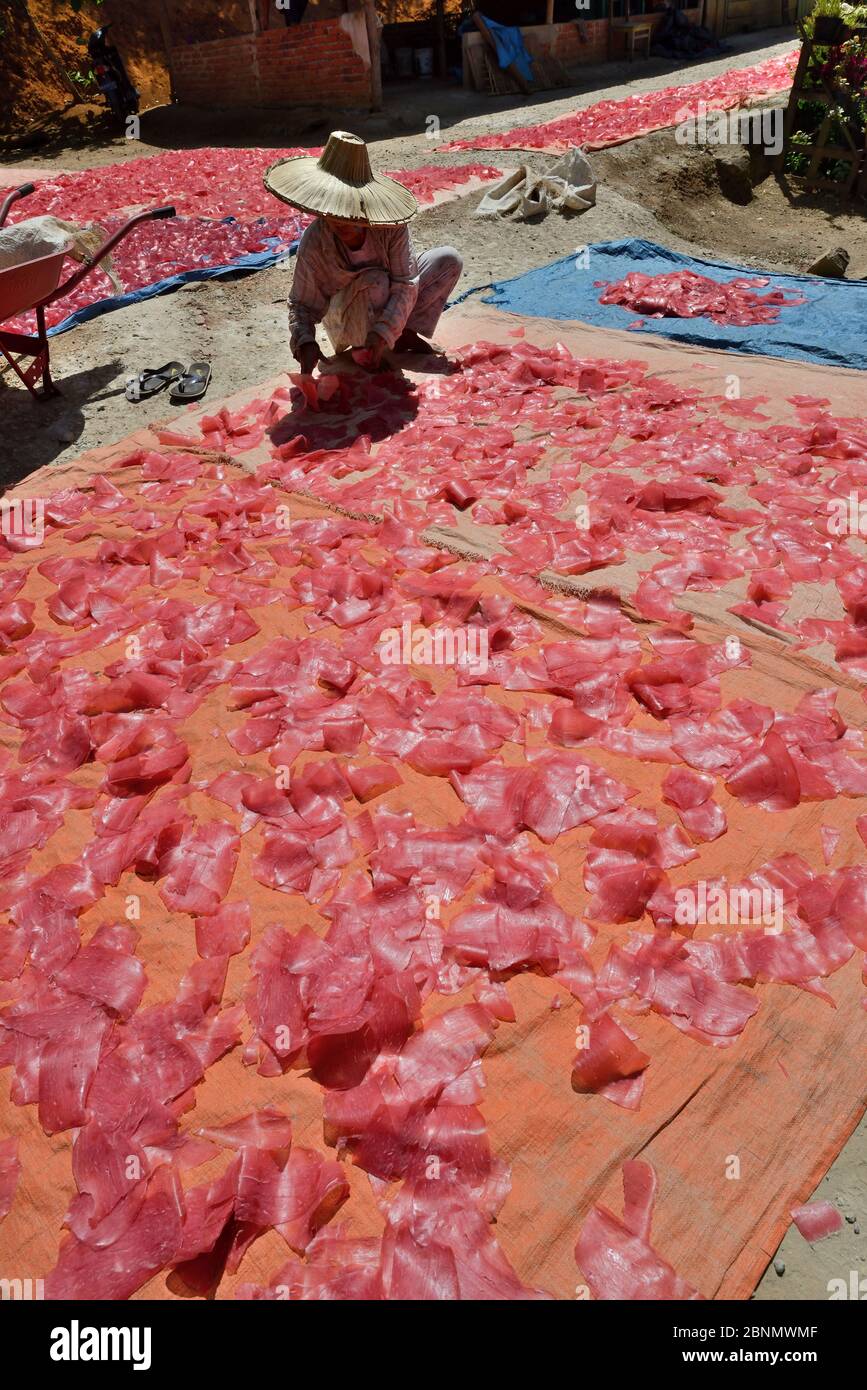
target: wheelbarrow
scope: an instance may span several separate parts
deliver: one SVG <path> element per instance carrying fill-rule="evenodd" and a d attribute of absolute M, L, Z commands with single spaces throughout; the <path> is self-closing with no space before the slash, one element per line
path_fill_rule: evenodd
<path fill-rule="evenodd" d="M 42 399 L 59 393 L 50 376 L 49 341 L 46 331 L 45 311 L 51 304 L 69 294 L 140 223 L 150 220 L 170 218 L 175 215 L 175 207 L 167 206 L 140 213 L 129 220 L 105 241 L 103 245 L 64 281 L 60 280 L 66 249 L 0 271 L 0 353 L 35 398 Z M 36 311 L 36 336 L 3 330 L 2 323 L 34 309 Z M 13 190 L 0 207 L 0 228 L 13 204 L 35 190 L 31 182 Z M 40 376 L 42 380 L 42 393 L 35 388 Z M 31 359 L 28 365 L 21 365 L 26 358 Z"/>

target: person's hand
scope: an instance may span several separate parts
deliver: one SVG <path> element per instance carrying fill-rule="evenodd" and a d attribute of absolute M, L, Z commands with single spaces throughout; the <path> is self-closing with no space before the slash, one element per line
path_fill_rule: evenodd
<path fill-rule="evenodd" d="M 300 346 L 297 353 L 297 358 L 302 374 L 308 375 L 312 374 L 317 364 L 324 357 L 316 342 L 308 342 Z"/>
<path fill-rule="evenodd" d="M 370 354 L 369 365 L 372 370 L 378 369 L 381 365 L 383 353 L 386 347 L 385 341 L 381 335 L 373 329 L 368 334 L 364 344 L 365 348 Z"/>

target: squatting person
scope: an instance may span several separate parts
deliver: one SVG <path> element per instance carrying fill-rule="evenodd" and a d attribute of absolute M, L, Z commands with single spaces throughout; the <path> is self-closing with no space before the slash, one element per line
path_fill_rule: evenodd
<path fill-rule="evenodd" d="M 351 348 L 367 348 L 367 365 L 378 368 L 385 349 L 425 354 L 432 350 L 428 341 L 462 270 L 462 258 L 452 247 L 440 247 L 415 256 L 406 223 L 419 210 L 414 195 L 394 180 L 373 174 L 365 142 L 350 133 L 333 131 L 320 158 L 299 155 L 276 163 L 266 174 L 266 186 L 280 199 L 317 217 L 300 239 L 289 303 L 290 348 L 304 373 L 311 373 L 323 355 L 314 337 L 317 323 L 322 323 L 336 353 Z"/>

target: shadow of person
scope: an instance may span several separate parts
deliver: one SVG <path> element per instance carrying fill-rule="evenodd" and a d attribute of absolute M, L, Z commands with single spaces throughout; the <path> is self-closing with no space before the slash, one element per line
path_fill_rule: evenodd
<path fill-rule="evenodd" d="M 372 444 L 400 431 L 417 416 L 419 404 L 415 383 L 398 370 L 373 373 L 350 369 L 333 358 L 337 371 L 328 370 L 307 379 L 312 385 L 303 390 L 293 381 L 289 411 L 271 426 L 268 432 L 272 444 L 278 449 L 303 436 L 305 452 L 321 449 L 334 450 L 350 447 L 360 436 L 368 436 Z"/>
<path fill-rule="evenodd" d="M 0 486 L 10 486 L 42 467 L 55 462 L 63 451 L 80 438 L 86 423 L 85 407 L 123 391 L 123 383 L 116 392 L 105 389 L 124 374 L 123 364 L 117 359 L 65 377 L 59 381 L 57 395 L 38 400 L 9 372 L 0 377 L 0 409 L 4 447 L 0 463 Z"/>
<path fill-rule="evenodd" d="M 409 370 L 419 375 L 428 376 L 435 375 L 439 376 L 453 374 L 457 369 L 453 360 L 448 357 L 444 351 L 432 351 L 428 353 L 392 353 L 392 359 L 401 370 Z"/>

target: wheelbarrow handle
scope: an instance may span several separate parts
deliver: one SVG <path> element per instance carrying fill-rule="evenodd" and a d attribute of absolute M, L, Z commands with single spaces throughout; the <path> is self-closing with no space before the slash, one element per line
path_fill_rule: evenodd
<path fill-rule="evenodd" d="M 78 267 L 69 278 L 57 287 L 51 294 L 41 301 L 43 308 L 69 294 L 114 248 L 123 238 L 139 224 L 145 221 L 175 217 L 175 207 L 167 206 L 138 213 L 112 234 L 90 258 L 87 263 Z"/>
<path fill-rule="evenodd" d="M 12 191 L 6 198 L 0 206 L 0 227 L 4 224 L 8 212 L 13 204 L 18 200 L 32 194 L 35 190 L 35 186 L 32 182 L 20 186 Z"/>

